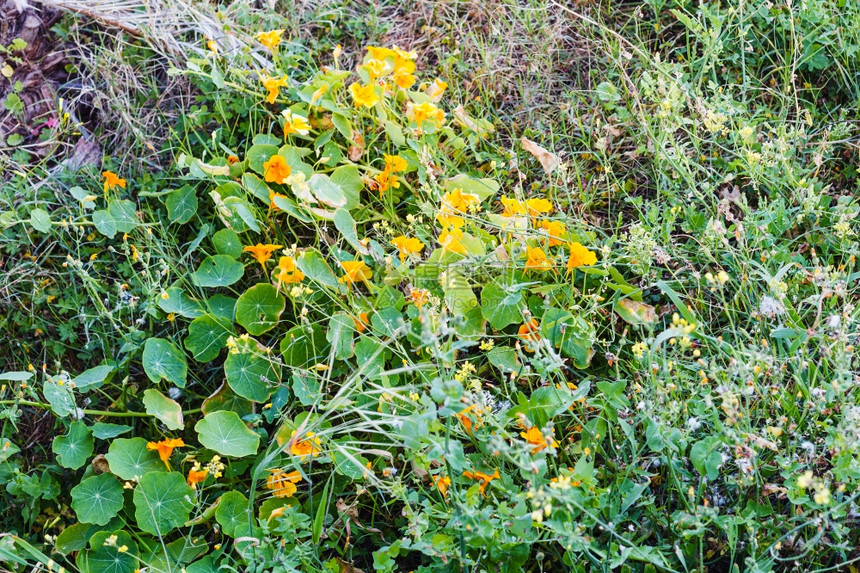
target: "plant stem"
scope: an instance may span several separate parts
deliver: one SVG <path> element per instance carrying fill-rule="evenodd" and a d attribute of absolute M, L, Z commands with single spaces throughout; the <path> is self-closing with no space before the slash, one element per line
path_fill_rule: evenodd
<path fill-rule="evenodd" d="M 153 417 L 153 415 L 143 412 L 114 412 L 103 410 L 97 410 L 83 409 L 83 415 L 109 417 Z M 44 409 L 51 409 L 50 404 L 39 402 L 24 400 L 0 400 L 0 405 L 20 405 L 36 407 Z M 184 410 L 182 415 L 200 413 L 201 409 Z"/>

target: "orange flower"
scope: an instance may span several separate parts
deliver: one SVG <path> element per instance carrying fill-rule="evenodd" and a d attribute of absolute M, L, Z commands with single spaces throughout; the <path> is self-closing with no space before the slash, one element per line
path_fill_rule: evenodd
<path fill-rule="evenodd" d="M 187 481 L 188 485 L 192 487 L 192 488 L 196 488 L 196 484 L 203 482 L 206 478 L 208 474 L 208 468 L 200 469 L 199 463 L 195 462 L 194 468 L 190 469 L 188 474 Z"/>
<path fill-rule="evenodd" d="M 542 432 L 535 426 L 533 426 L 520 434 L 527 442 L 535 446 L 532 450 L 532 453 L 535 454 L 546 448 L 551 444 L 555 449 L 559 446 L 553 436 L 544 436 Z"/>
<path fill-rule="evenodd" d="M 527 246 L 527 259 L 525 267 L 526 272 L 533 270 L 542 271 L 553 270 L 552 264 L 547 257 L 546 253 L 540 248 L 530 247 Z"/>
<path fill-rule="evenodd" d="M 355 328 L 357 332 L 361 333 L 365 331 L 369 323 L 368 314 L 369 313 L 363 312 L 359 313 L 358 317 L 352 317 L 355 324 Z"/>
<path fill-rule="evenodd" d="M 310 126 L 307 118 L 298 114 L 294 114 L 290 109 L 284 109 L 281 113 L 284 118 L 284 124 L 283 129 L 285 138 L 293 133 L 297 133 L 305 136 L 309 134 Z"/>
<path fill-rule="evenodd" d="M 443 252 L 449 251 L 466 256 L 468 253 L 467 249 L 462 240 L 464 234 L 462 230 L 458 228 L 451 227 L 449 228 L 445 228 L 440 234 L 438 240 L 443 248 Z"/>
<path fill-rule="evenodd" d="M 444 195 L 442 199 L 442 210 L 452 209 L 456 212 L 465 213 L 472 208 L 472 205 L 480 205 L 480 200 L 477 195 L 469 193 L 464 193 L 459 187 Z"/>
<path fill-rule="evenodd" d="M 492 475 L 477 471 L 472 472 L 467 470 L 462 473 L 462 476 L 476 481 L 480 481 L 479 491 L 483 494 L 485 494 L 485 489 L 493 479 L 498 479 L 501 477 L 497 469 Z"/>
<path fill-rule="evenodd" d="M 524 215 L 527 211 L 527 206 L 523 203 L 514 198 L 509 198 L 503 195 L 500 199 L 503 207 L 503 211 L 502 215 L 506 217 L 511 217 L 520 215 Z"/>
<path fill-rule="evenodd" d="M 278 289 L 283 284 L 291 284 L 301 282 L 305 276 L 302 271 L 298 269 L 293 258 L 289 256 L 283 256 L 279 258 L 278 267 L 278 272 L 274 275 L 278 282 Z"/>
<path fill-rule="evenodd" d="M 286 472 L 280 469 L 270 469 L 271 474 L 267 477 L 266 486 L 268 489 L 273 491 L 273 495 L 280 498 L 289 497 L 295 494 L 298 490 L 295 484 L 302 480 L 301 474 L 298 471 Z"/>
<path fill-rule="evenodd" d="M 464 429 L 468 434 L 472 435 L 473 428 L 478 429 L 482 427 L 483 425 L 481 413 L 481 409 L 472 404 L 460 412 L 455 414 L 459 420 Z M 476 419 L 475 419 L 474 424 L 469 415 L 470 414 L 474 415 Z"/>
<path fill-rule="evenodd" d="M 372 271 L 368 265 L 362 261 L 343 261 L 340 263 L 346 274 L 343 278 L 342 276 L 339 282 L 351 285 L 358 281 L 366 282 L 372 278 Z"/>
<path fill-rule="evenodd" d="M 374 85 L 363 86 L 358 83 L 354 83 L 350 85 L 349 89 L 354 101 L 355 108 L 363 107 L 372 108 L 379 102 L 379 98 L 376 93 Z"/>
<path fill-rule="evenodd" d="M 427 102 L 415 105 L 411 103 L 407 104 L 406 116 L 420 127 L 426 121 L 431 120 L 440 123 L 444 123 L 444 112 L 432 103 Z"/>
<path fill-rule="evenodd" d="M 569 244 L 570 256 L 567 265 L 567 272 L 569 273 L 581 266 L 589 266 L 593 265 L 598 261 L 595 253 L 589 250 L 578 242 Z"/>
<path fill-rule="evenodd" d="M 540 221 L 538 224 L 538 228 L 543 229 L 549 237 L 549 246 L 552 247 L 562 244 L 567 233 L 566 231 L 566 227 L 561 221 Z"/>
<path fill-rule="evenodd" d="M 235 164 L 239 162 L 239 160 L 238 156 L 232 154 L 227 156 L 227 162 L 231 165 Z"/>
<path fill-rule="evenodd" d="M 416 238 L 408 238 L 405 236 L 400 236 L 392 239 L 392 245 L 398 249 L 401 262 L 403 262 L 409 255 L 418 254 L 424 249 L 425 245 L 423 242 Z"/>
<path fill-rule="evenodd" d="M 407 89 L 414 85 L 416 78 L 414 75 L 400 71 L 396 71 L 394 77 L 396 85 L 402 89 Z"/>
<path fill-rule="evenodd" d="M 110 171 L 105 171 L 101 174 L 105 180 L 104 183 L 104 192 L 107 193 L 107 191 L 113 188 L 118 186 L 124 189 L 126 188 L 126 180 L 118 177 L 118 175 Z"/>
<path fill-rule="evenodd" d="M 521 340 L 525 341 L 524 348 L 527 352 L 534 352 L 534 349 L 530 347 L 529 342 L 538 342 L 540 339 L 540 324 L 536 319 L 532 318 L 532 319 L 520 326 L 518 330 L 518 336 Z"/>
<path fill-rule="evenodd" d="M 385 170 L 375 176 L 374 178 L 377 183 L 377 187 L 381 195 L 386 191 L 392 188 L 399 188 L 400 184 L 398 176 L 387 170 Z"/>
<path fill-rule="evenodd" d="M 147 442 L 147 450 L 153 451 L 157 451 L 160 458 L 165 464 L 168 470 L 170 470 L 169 462 L 168 461 L 174 449 L 185 445 L 182 439 L 167 439 L 167 438 L 158 442 Z"/>
<path fill-rule="evenodd" d="M 430 292 L 427 289 L 413 288 L 410 292 L 410 296 L 415 307 L 419 309 L 429 301 Z"/>
<path fill-rule="evenodd" d="M 408 164 L 406 160 L 398 155 L 384 155 L 385 166 L 385 170 L 394 173 L 406 171 Z"/>
<path fill-rule="evenodd" d="M 317 438 L 313 432 L 306 432 L 304 440 L 300 439 L 296 439 L 296 431 L 292 431 L 291 438 L 289 446 L 291 454 L 300 458 L 303 460 L 309 456 L 317 457 L 320 452 L 321 440 Z"/>
<path fill-rule="evenodd" d="M 275 100 L 279 95 L 279 91 L 281 87 L 286 87 L 289 85 L 289 81 L 287 77 L 277 78 L 262 74 L 260 76 L 260 80 L 263 86 L 268 92 L 266 100 L 270 104 L 275 102 Z"/>
<path fill-rule="evenodd" d="M 270 157 L 263 165 L 265 181 L 284 185 L 291 173 L 291 169 L 286 160 L 283 156 L 277 154 Z"/>
<path fill-rule="evenodd" d="M 255 246 L 247 246 L 243 248 L 243 252 L 249 252 L 263 267 L 265 270 L 265 264 L 271 257 L 275 250 L 282 248 L 282 245 L 266 244 L 257 243 Z"/>
<path fill-rule="evenodd" d="M 266 47 L 273 52 L 281 41 L 282 35 L 285 30 L 282 29 L 278 29 L 267 32 L 262 32 L 257 35 L 257 40 Z"/>
<path fill-rule="evenodd" d="M 450 486 L 452 482 L 449 476 L 437 476 L 434 478 L 434 483 L 444 498 L 447 498 L 447 493 Z"/>
<path fill-rule="evenodd" d="M 550 213 L 553 209 L 552 203 L 546 199 L 540 198 L 526 199 L 526 204 L 529 215 L 534 217 L 546 213 Z"/>

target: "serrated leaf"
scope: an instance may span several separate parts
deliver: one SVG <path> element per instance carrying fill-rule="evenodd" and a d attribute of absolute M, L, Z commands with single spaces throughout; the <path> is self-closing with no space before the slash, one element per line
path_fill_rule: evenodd
<path fill-rule="evenodd" d="M 210 256 L 203 260 L 198 268 L 192 275 L 192 282 L 196 285 L 202 287 L 215 288 L 229 286 L 235 283 L 241 279 L 244 273 L 244 265 L 229 255 L 216 255 Z"/>
<path fill-rule="evenodd" d="M 185 387 L 187 375 L 187 363 L 184 353 L 167 340 L 159 338 L 150 338 L 145 342 L 142 360 L 145 371 L 151 382 L 157 383 L 164 379 L 181 388 Z"/>
<path fill-rule="evenodd" d="M 204 446 L 222 455 L 234 457 L 243 457 L 255 454 L 259 446 L 260 436 L 248 428 L 235 412 L 222 410 L 208 414 L 194 426 L 198 434 L 200 443 Z"/>
<path fill-rule="evenodd" d="M 158 536 L 164 536 L 187 521 L 193 506 L 194 493 L 192 488 L 188 486 L 183 475 L 178 472 L 171 472 L 153 471 L 145 474 L 140 480 L 134 491 L 133 497 L 135 508 L 135 517 L 138 527 L 145 532 Z"/>
<path fill-rule="evenodd" d="M 162 422 L 169 429 L 174 430 L 178 430 L 184 427 L 184 421 L 181 407 L 176 401 L 169 398 L 154 388 L 149 388 L 144 391 L 143 396 L 143 402 L 147 414 L 154 416 Z"/>
<path fill-rule="evenodd" d="M 81 483 L 71 490 L 72 501 L 71 506 L 80 522 L 105 525 L 119 512 L 123 505 L 123 488 L 112 474 L 106 473 L 84 479 Z"/>

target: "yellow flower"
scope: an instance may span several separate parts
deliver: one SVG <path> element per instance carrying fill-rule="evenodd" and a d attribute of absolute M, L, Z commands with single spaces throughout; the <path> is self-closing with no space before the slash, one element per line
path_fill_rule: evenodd
<path fill-rule="evenodd" d="M 362 261 L 343 261 L 340 263 L 346 274 L 346 275 L 340 279 L 340 282 L 352 285 L 358 281 L 366 282 L 372 278 L 372 271 L 368 265 Z"/>
<path fill-rule="evenodd" d="M 271 182 L 284 185 L 287 181 L 287 179 L 291 174 L 291 169 L 284 157 L 276 154 L 271 157 L 263 164 L 264 174 L 264 178 L 266 182 Z"/>
<path fill-rule="evenodd" d="M 527 259 L 525 267 L 526 272 L 533 270 L 542 271 L 553 270 L 552 265 L 543 249 L 535 247 L 527 247 Z"/>
<path fill-rule="evenodd" d="M 302 281 L 305 275 L 297 268 L 293 257 L 287 256 L 283 256 L 279 258 L 278 267 L 278 272 L 274 275 L 278 282 L 278 289 L 283 284 L 289 284 L 298 283 Z"/>
<path fill-rule="evenodd" d="M 432 120 L 438 123 L 444 122 L 444 112 L 432 103 L 427 102 L 415 105 L 411 103 L 407 104 L 406 116 L 420 127 L 426 120 Z"/>
<path fill-rule="evenodd" d="M 168 461 L 174 449 L 185 445 L 182 439 L 165 439 L 158 442 L 147 442 L 147 450 L 153 451 L 157 451 L 160 458 L 165 464 L 168 470 L 170 470 L 169 462 Z"/>
<path fill-rule="evenodd" d="M 113 188 L 118 186 L 124 189 L 126 188 L 126 180 L 118 177 L 118 175 L 110 171 L 105 171 L 101 174 L 105 180 L 104 183 L 104 193 Z"/>
<path fill-rule="evenodd" d="M 551 202 L 542 198 L 535 198 L 526 200 L 526 204 L 529 215 L 534 216 L 532 217 L 538 216 L 544 213 L 549 213 L 552 211 L 553 207 Z"/>
<path fill-rule="evenodd" d="M 265 270 L 265 264 L 271 257 L 274 251 L 282 247 L 281 245 L 256 243 L 258 244 L 254 246 L 247 246 L 243 248 L 243 252 L 248 252 L 252 254 L 252 257 L 256 259 L 263 267 Z"/>
<path fill-rule="evenodd" d="M 426 91 L 427 94 L 433 102 L 439 102 L 448 86 L 448 84 L 440 79 L 436 78 L 434 82 L 430 84 Z"/>
<path fill-rule="evenodd" d="M 192 487 L 192 488 L 196 488 L 196 484 L 200 483 L 204 481 L 208 475 L 208 468 L 199 469 L 201 468 L 199 462 L 195 462 L 194 467 L 190 469 L 188 474 L 187 481 L 188 485 Z"/>
<path fill-rule="evenodd" d="M 392 188 L 399 188 L 400 186 L 399 177 L 387 170 L 385 170 L 373 177 L 376 182 L 380 195 Z"/>
<path fill-rule="evenodd" d="M 282 115 L 285 119 L 284 128 L 284 137 L 294 133 L 298 133 L 301 135 L 308 135 L 310 128 L 307 118 L 294 113 L 289 109 L 282 110 Z"/>
<path fill-rule="evenodd" d="M 549 234 L 549 246 L 551 247 L 563 244 L 565 238 L 567 234 L 565 225 L 559 221 L 540 221 L 538 224 L 538 228 L 543 229 L 548 236 Z"/>
<path fill-rule="evenodd" d="M 523 215 L 527 212 L 527 206 L 520 201 L 514 198 L 509 198 L 503 195 L 500 199 L 503 207 L 503 211 L 502 215 L 506 217 L 511 217 Z"/>
<path fill-rule="evenodd" d="M 480 205 L 480 199 L 476 194 L 464 193 L 461 188 L 457 188 L 443 196 L 442 201 L 442 205 L 443 209 L 448 208 L 452 209 L 457 212 L 464 213 L 471 209 L 473 205 Z"/>
<path fill-rule="evenodd" d="M 532 319 L 520 326 L 518 330 L 518 337 L 525 342 L 524 349 L 528 352 L 534 352 L 534 349 L 527 343 L 532 342 L 538 342 L 540 339 L 540 324 L 536 319 L 532 318 Z"/>
<path fill-rule="evenodd" d="M 520 434 L 527 442 L 535 446 L 532 450 L 532 453 L 535 454 L 546 448 L 551 444 L 554 448 L 558 448 L 558 444 L 552 436 L 545 437 L 539 429 L 535 425 Z"/>
<path fill-rule="evenodd" d="M 480 493 L 484 494 L 486 488 L 493 479 L 498 479 L 501 477 L 497 469 L 492 475 L 477 471 L 472 472 L 467 470 L 462 473 L 463 477 L 475 480 L 480 482 L 479 489 Z"/>
<path fill-rule="evenodd" d="M 319 100 L 320 100 L 327 91 L 329 87 L 327 84 L 324 84 L 313 93 L 311 99 L 311 105 L 315 104 Z"/>
<path fill-rule="evenodd" d="M 466 256 L 468 253 L 467 249 L 462 240 L 464 234 L 462 230 L 453 226 L 451 227 L 446 227 L 439 235 L 438 240 L 442 248 L 443 252 L 449 251 Z"/>
<path fill-rule="evenodd" d="M 398 155 L 384 155 L 385 166 L 385 170 L 395 173 L 399 172 L 403 172 L 407 170 L 408 165 L 406 160 Z"/>
<path fill-rule="evenodd" d="M 321 440 L 312 432 L 306 432 L 304 439 L 296 439 L 296 431 L 292 431 L 291 438 L 289 446 L 291 454 L 300 458 L 303 460 L 309 456 L 317 457 L 320 452 Z"/>
<path fill-rule="evenodd" d="M 435 476 L 434 481 L 436 486 L 444 498 L 446 498 L 448 490 L 452 482 L 449 476 Z"/>
<path fill-rule="evenodd" d="M 397 53 L 393 50 L 389 48 L 372 46 L 368 46 L 366 49 L 368 53 L 372 59 L 380 60 L 384 60 L 387 58 L 392 58 L 396 57 Z"/>
<path fill-rule="evenodd" d="M 570 256 L 567 265 L 567 272 L 569 273 L 581 266 L 590 266 L 595 264 L 597 260 L 596 254 L 577 242 L 569 244 Z"/>
<path fill-rule="evenodd" d="M 416 238 L 408 238 L 405 236 L 400 236 L 392 239 L 392 245 L 398 249 L 401 262 L 403 262 L 410 254 L 419 254 L 425 246 L 423 242 Z"/>
<path fill-rule="evenodd" d="M 369 108 L 373 107 L 380 101 L 373 85 L 363 86 L 357 83 L 350 84 L 350 92 L 353 98 L 355 107 L 358 108 L 362 106 Z"/>
<path fill-rule="evenodd" d="M 419 309 L 423 307 L 429 300 L 430 293 L 428 289 L 413 288 L 410 292 L 411 301 L 414 306 Z"/>
<path fill-rule="evenodd" d="M 274 493 L 272 494 L 279 498 L 289 497 L 293 495 L 297 492 L 297 488 L 295 484 L 302 480 L 301 475 L 298 471 L 286 472 L 279 469 L 271 469 L 266 481 L 266 487 Z"/>
<path fill-rule="evenodd" d="M 375 58 L 368 61 L 361 67 L 367 71 L 370 81 L 373 82 L 384 75 L 387 71 L 387 65 L 383 60 L 375 59 Z"/>
<path fill-rule="evenodd" d="M 395 84 L 402 89 L 407 89 L 411 87 L 416 82 L 416 78 L 413 74 L 401 72 L 395 72 L 394 78 L 395 80 Z"/>
<path fill-rule="evenodd" d="M 289 81 L 287 77 L 277 78 L 262 74 L 260 76 L 260 80 L 264 88 L 268 90 L 268 94 L 265 100 L 269 103 L 274 103 L 279 94 L 280 87 L 285 87 L 289 85 Z"/>
<path fill-rule="evenodd" d="M 284 31 L 286 30 L 278 29 L 267 32 L 262 32 L 257 35 L 257 40 L 271 51 L 275 50 L 281 41 Z"/>

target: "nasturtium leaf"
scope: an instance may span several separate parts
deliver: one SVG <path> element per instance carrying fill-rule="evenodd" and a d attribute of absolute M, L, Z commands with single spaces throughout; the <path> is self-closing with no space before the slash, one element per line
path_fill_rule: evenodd
<path fill-rule="evenodd" d="M 520 291 L 510 291 L 501 286 L 493 284 L 487 284 L 481 291 L 481 309 L 483 317 L 490 322 L 493 329 L 500 330 L 514 323 L 522 322 L 522 295 Z"/>
<path fill-rule="evenodd" d="M 230 229 L 221 229 L 212 236 L 212 243 L 218 254 L 228 256 L 238 260 L 243 251 L 243 245 L 237 233 Z"/>
<path fill-rule="evenodd" d="M 243 457 L 255 454 L 259 446 L 260 436 L 248 428 L 235 412 L 222 410 L 208 414 L 194 426 L 198 433 L 200 444 L 222 455 L 236 457 Z"/>
<path fill-rule="evenodd" d="M 158 300 L 158 305 L 163 311 L 192 319 L 200 316 L 205 313 L 200 302 L 190 297 L 180 287 L 170 287 L 165 291 L 167 298 L 162 295 Z"/>
<path fill-rule="evenodd" d="M 327 175 L 321 174 L 313 174 L 308 181 L 308 184 L 314 197 L 321 203 L 327 206 L 335 209 L 346 206 L 347 202 L 346 196 L 342 189 L 331 180 Z"/>
<path fill-rule="evenodd" d="M 57 456 L 59 464 L 63 467 L 71 469 L 77 469 L 84 465 L 93 452 L 94 448 L 94 440 L 90 430 L 82 421 L 75 421 L 70 424 L 69 431 L 66 435 L 58 436 L 53 439 L 52 450 Z"/>
<path fill-rule="evenodd" d="M 198 200 L 195 189 L 191 185 L 186 185 L 169 193 L 165 201 L 169 219 L 173 222 L 183 224 L 188 222 L 198 210 Z"/>
<path fill-rule="evenodd" d="M 71 490 L 72 501 L 71 506 L 80 522 L 105 525 L 119 512 L 123 505 L 123 489 L 116 477 L 108 473 L 102 473 L 85 479 L 78 485 Z"/>
<path fill-rule="evenodd" d="M 275 327 L 279 318 L 285 307 L 285 298 L 280 295 L 275 287 L 267 283 L 260 283 L 250 288 L 238 298 L 236 305 L 236 321 L 254 336 L 260 335 Z"/>
<path fill-rule="evenodd" d="M 311 249 L 307 249 L 297 258 L 296 263 L 298 267 L 311 281 L 318 282 L 330 287 L 337 288 L 339 284 L 338 280 L 325 260 L 318 251 Z"/>
<path fill-rule="evenodd" d="M 344 208 L 336 209 L 333 219 L 335 226 L 344 238 L 356 252 L 362 255 L 368 255 L 370 251 L 359 241 L 355 222 L 349 211 Z"/>
<path fill-rule="evenodd" d="M 496 346 L 487 353 L 488 360 L 505 375 L 511 372 L 518 372 L 522 367 L 518 360 L 516 351 L 512 347 Z"/>
<path fill-rule="evenodd" d="M 342 207 L 350 211 L 360 204 L 360 194 L 365 185 L 358 168 L 354 165 L 343 165 L 336 168 L 331 175 L 331 181 L 341 189 L 346 199 L 346 204 Z"/>
<path fill-rule="evenodd" d="M 445 297 L 446 305 L 454 316 L 463 316 L 478 307 L 478 303 L 477 298 L 468 280 L 463 272 L 455 268 L 449 268 L 445 273 L 442 283 L 442 287 Z"/>
<path fill-rule="evenodd" d="M 184 353 L 170 342 L 160 338 L 150 338 L 145 341 L 142 360 L 144 369 L 151 382 L 157 383 L 164 379 L 181 388 L 185 386 L 187 375 L 187 362 Z"/>
<path fill-rule="evenodd" d="M 169 398 L 154 388 L 149 388 L 144 391 L 143 396 L 143 402 L 147 413 L 155 417 L 163 423 L 168 429 L 177 430 L 183 428 L 184 424 L 183 416 L 181 406 L 174 400 Z"/>
<path fill-rule="evenodd" d="M 48 233 L 51 228 L 51 219 L 49 213 L 43 209 L 39 208 L 35 208 L 30 213 L 30 225 L 36 230 L 42 233 Z"/>
<path fill-rule="evenodd" d="M 311 149 L 303 147 L 297 147 L 289 145 L 284 145 L 278 150 L 278 154 L 284 157 L 294 174 L 303 174 L 306 179 L 310 179 L 314 174 L 313 167 L 301 159 L 312 153 Z"/>
<path fill-rule="evenodd" d="M 106 440 L 110 439 L 128 432 L 133 429 L 132 426 L 101 422 L 96 422 L 91 428 L 94 438 Z"/>
<path fill-rule="evenodd" d="M 241 418 L 252 413 L 253 413 L 253 404 L 248 400 L 234 393 L 226 381 L 215 391 L 215 392 L 203 401 L 201 408 L 204 415 L 220 410 L 227 410 L 236 412 Z"/>
<path fill-rule="evenodd" d="M 135 480 L 152 471 L 159 471 L 165 469 L 165 464 L 160 459 L 157 452 L 147 449 L 147 441 L 142 438 L 137 437 L 129 439 L 119 438 L 110 443 L 108 452 L 105 456 L 109 464 L 111 472 L 123 480 Z"/>
<path fill-rule="evenodd" d="M 483 201 L 495 195 L 500 189 L 500 185 L 497 181 L 487 178 L 477 179 L 465 174 L 460 174 L 445 180 L 445 189 L 450 192 L 456 189 L 460 189 L 465 193 L 473 194 L 478 196 Z"/>
<path fill-rule="evenodd" d="M 216 358 L 222 349 L 226 346 L 226 342 L 232 332 L 231 323 L 227 323 L 211 314 L 207 314 L 194 319 L 188 326 L 188 334 L 184 341 L 184 345 L 198 362 L 207 362 Z"/>
<path fill-rule="evenodd" d="M 217 212 L 220 219 L 227 227 L 237 232 L 243 232 L 250 229 L 256 232 L 261 232 L 261 229 L 253 213 L 251 204 L 243 197 L 237 196 L 229 196 L 221 200 L 216 199 L 217 192 L 213 190 L 210 194 L 218 207 Z"/>
<path fill-rule="evenodd" d="M 402 147 L 407 143 L 401 127 L 396 123 L 392 121 L 384 121 L 384 128 L 388 139 L 397 147 Z"/>
<path fill-rule="evenodd" d="M 592 325 L 580 317 L 575 317 L 568 311 L 555 308 L 548 308 L 541 319 L 541 336 L 548 340 L 555 348 L 559 349 L 562 355 L 573 359 L 573 364 L 578 368 L 587 368 L 593 354 L 592 344 L 596 336 Z"/>
<path fill-rule="evenodd" d="M 131 232 L 138 225 L 139 221 L 137 214 L 137 207 L 135 203 L 129 200 L 119 200 L 113 199 L 109 201 L 108 209 L 118 232 L 127 233 Z"/>
<path fill-rule="evenodd" d="M 73 392 L 67 384 L 60 385 L 54 378 L 47 378 L 43 385 L 43 393 L 46 399 L 51 404 L 51 410 L 58 416 L 62 418 L 69 416 L 76 411 L 76 406 Z"/>
<path fill-rule="evenodd" d="M 265 176 L 263 164 L 278 153 L 278 146 L 268 143 L 263 144 L 256 144 L 251 146 L 246 153 L 246 157 L 249 162 L 249 167 L 261 176 Z"/>
<path fill-rule="evenodd" d="M 655 308 L 651 305 L 627 298 L 623 298 L 616 301 L 614 308 L 616 312 L 626 323 L 633 325 L 644 325 L 656 323 L 657 318 Z"/>
<path fill-rule="evenodd" d="M 222 320 L 227 324 L 232 325 L 234 320 L 236 300 L 235 298 L 221 294 L 215 294 L 207 299 L 207 305 L 210 312 L 215 317 Z"/>
<path fill-rule="evenodd" d="M 0 374 L 0 381 L 26 381 L 33 377 L 33 373 L 26 371 L 11 371 Z"/>
<path fill-rule="evenodd" d="M 280 368 L 262 352 L 249 349 L 249 350 L 229 353 L 224 364 L 224 369 L 228 384 L 236 394 L 249 400 L 262 403 L 267 400 L 280 377 Z"/>
<path fill-rule="evenodd" d="M 266 205 L 270 204 L 271 200 L 269 192 L 270 190 L 267 184 L 253 173 L 246 173 L 242 175 L 242 182 L 243 186 L 249 193 L 265 203 Z"/>
<path fill-rule="evenodd" d="M 79 553 L 76 560 L 76 564 L 81 573 L 133 573 L 139 569 L 138 556 L 138 546 L 128 532 L 118 530 L 116 531 L 98 531 L 89 540 L 90 548 Z M 108 538 L 116 535 L 116 540 L 108 543 Z"/>
<path fill-rule="evenodd" d="M 366 474 L 367 470 L 366 465 L 369 461 L 365 457 L 360 455 L 353 451 L 349 453 L 349 456 L 338 448 L 334 448 L 332 454 L 335 472 L 352 480 L 362 480 Z"/>
<path fill-rule="evenodd" d="M 370 337 L 361 337 L 355 348 L 356 361 L 358 365 L 358 372 L 363 376 L 371 380 L 376 379 L 385 368 L 385 362 L 389 352 L 386 351 L 384 346 Z"/>
<path fill-rule="evenodd" d="M 153 471 L 143 475 L 134 491 L 133 497 L 135 508 L 135 518 L 138 526 L 142 530 L 153 535 L 164 536 L 175 528 L 180 526 L 188 520 L 193 504 L 194 493 L 192 488 L 187 484 L 182 473 L 174 472 Z"/>
<path fill-rule="evenodd" d="M 64 555 L 84 549 L 93 535 L 100 531 L 113 531 L 121 527 L 123 523 L 120 518 L 114 518 L 105 525 L 97 525 L 79 522 L 66 527 L 57 537 L 55 541 L 55 549 Z"/>
<path fill-rule="evenodd" d="M 345 360 L 352 357 L 354 353 L 354 339 L 355 324 L 352 318 L 346 312 L 340 312 L 335 314 L 331 317 L 328 330 L 326 334 L 326 338 L 331 345 L 336 359 L 339 360 Z"/>
<path fill-rule="evenodd" d="M 215 514 L 216 521 L 221 525 L 223 533 L 228 536 L 233 537 L 238 526 L 244 524 L 248 524 L 250 520 L 249 500 L 240 492 L 236 491 L 227 491 L 219 499 Z"/>
<path fill-rule="evenodd" d="M 92 221 L 97 231 L 108 238 L 113 238 L 117 232 L 117 227 L 116 222 L 111 214 L 108 210 L 97 210 L 92 213 Z"/>
<path fill-rule="evenodd" d="M 229 286 L 235 283 L 241 279 L 244 273 L 244 265 L 231 256 L 227 255 L 216 255 L 210 256 L 203 260 L 197 270 L 191 275 L 193 283 L 198 286 L 213 288 Z"/>
<path fill-rule="evenodd" d="M 295 396 L 303 406 L 311 406 L 317 403 L 320 397 L 321 384 L 317 378 L 311 374 L 297 373 L 292 374 L 292 389 Z"/>
<path fill-rule="evenodd" d="M 330 349 L 324 331 L 316 324 L 307 325 L 301 324 L 289 330 L 281 341 L 280 349 L 286 364 L 293 367 L 302 368 L 319 362 L 326 358 Z"/>
<path fill-rule="evenodd" d="M 99 388 L 115 370 L 114 364 L 102 364 L 84 371 L 72 380 L 75 390 L 80 391 L 85 391 Z"/>

